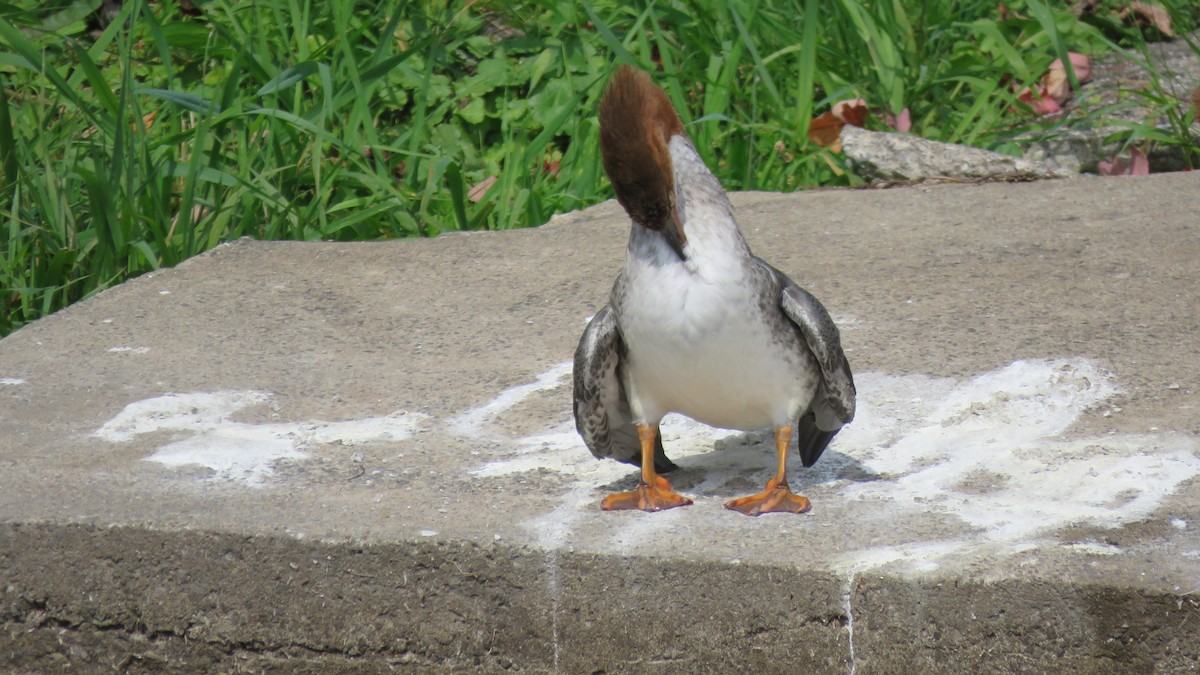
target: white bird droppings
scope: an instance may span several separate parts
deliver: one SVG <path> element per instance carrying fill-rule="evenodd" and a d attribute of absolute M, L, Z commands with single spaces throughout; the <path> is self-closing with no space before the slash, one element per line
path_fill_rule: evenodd
<path fill-rule="evenodd" d="M 1111 434 L 1083 439 L 1065 435 L 1083 412 L 1104 402 L 1118 392 L 1110 374 L 1091 361 L 1080 358 L 1022 361 L 967 379 L 873 373 L 857 375 L 859 398 L 857 418 L 838 435 L 830 451 L 844 455 L 872 480 L 832 479 L 820 487 L 838 495 L 845 508 L 869 504 L 871 517 L 897 523 L 946 516 L 962 523 L 954 532 L 925 531 L 920 541 L 881 541 L 870 548 L 845 551 L 844 561 L 850 569 L 861 570 L 897 563 L 919 571 L 936 569 L 944 558 L 980 552 L 1018 554 L 1043 545 L 1053 532 L 1074 524 L 1114 528 L 1149 517 L 1181 484 L 1200 474 L 1194 439 L 1177 433 Z M 559 507 L 526 523 L 543 547 L 558 547 L 571 538 L 571 530 L 589 514 L 602 486 L 629 474 L 632 468 L 612 461 L 596 461 L 584 446 L 568 417 L 543 433 L 501 440 L 496 453 L 473 471 L 477 477 L 493 477 L 546 469 L 560 473 L 567 488 Z M 689 490 L 698 505 L 625 524 L 612 547 L 621 551 L 679 519 L 718 518 L 719 503 L 708 509 L 705 492 L 748 470 L 738 452 L 713 451 L 714 442 L 738 433 L 710 428 L 678 416 L 668 416 L 662 428 L 667 453 L 678 462 L 702 454 L 705 482 Z M 461 416 L 460 435 L 481 434 L 488 419 L 515 407 L 533 392 L 567 385 L 570 362 L 547 371 L 536 382 L 508 389 L 491 402 Z M 1102 544 L 1060 542 L 1071 550 L 1100 555 L 1119 555 L 1122 549 Z M 762 462 L 764 475 L 770 473 L 770 462 Z"/>
<path fill-rule="evenodd" d="M 312 421 L 300 423 L 249 424 L 230 420 L 234 413 L 267 401 L 270 394 L 253 391 L 224 391 L 164 395 L 132 403 L 94 433 L 95 437 L 115 443 L 127 443 L 139 435 L 164 431 L 187 435 L 161 446 L 145 459 L 171 467 L 200 466 L 213 471 L 212 479 L 236 481 L 255 487 L 262 486 L 273 471 L 274 463 L 280 460 L 306 458 L 313 446 L 336 443 L 348 446 L 408 438 L 428 418 L 423 414 L 399 412 L 386 416 L 339 422 Z"/>

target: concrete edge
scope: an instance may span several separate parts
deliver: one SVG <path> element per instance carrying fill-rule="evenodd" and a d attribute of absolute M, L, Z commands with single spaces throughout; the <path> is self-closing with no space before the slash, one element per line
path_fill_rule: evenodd
<path fill-rule="evenodd" d="M 167 532 L 134 527 L 8 523 L 0 527 L 0 663 L 32 672 L 73 667 L 109 667 L 128 672 L 286 669 L 290 672 L 377 672 L 397 668 L 611 672 L 781 671 L 830 672 L 1009 672 L 1052 667 L 1083 672 L 1179 670 L 1200 667 L 1200 595 L 1154 594 L 1114 586 L 1015 580 L 992 583 L 907 580 L 873 574 L 837 576 L 791 568 L 657 558 L 601 556 L 488 544 L 428 540 L 370 544 L 193 531 Z"/>

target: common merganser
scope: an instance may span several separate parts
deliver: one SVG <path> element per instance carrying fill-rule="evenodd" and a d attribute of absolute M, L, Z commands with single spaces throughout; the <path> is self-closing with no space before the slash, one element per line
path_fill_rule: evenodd
<path fill-rule="evenodd" d="M 606 497 L 601 508 L 655 511 L 693 503 L 675 491 L 660 473 L 676 468 L 664 452 L 658 426 L 665 415 L 675 411 L 711 426 L 742 430 L 773 427 L 778 457 L 778 471 L 762 492 L 726 502 L 725 506 L 751 516 L 774 511 L 804 513 L 812 507 L 808 499 L 789 491 L 786 472 L 788 448 L 794 427 L 803 466 L 812 466 L 841 427 L 853 420 L 856 390 L 835 323 L 818 300 L 773 267 L 752 254 L 739 229 L 726 194 L 695 149 L 667 96 L 643 71 L 623 65 L 612 78 L 599 107 L 602 162 L 618 199 L 632 223 L 624 267 L 611 290 L 610 302 L 593 317 L 582 336 L 574 360 L 574 412 L 576 427 L 592 454 L 642 466 L 639 489 Z"/>

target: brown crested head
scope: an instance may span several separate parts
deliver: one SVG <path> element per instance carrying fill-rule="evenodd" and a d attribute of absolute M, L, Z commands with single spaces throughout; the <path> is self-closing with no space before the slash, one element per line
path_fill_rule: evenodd
<path fill-rule="evenodd" d="M 635 222 L 650 229 L 671 231 L 679 229 L 675 208 L 673 172 L 668 143 L 672 135 L 684 135 L 684 127 L 665 92 L 653 83 L 647 74 L 630 66 L 621 66 L 610 82 L 599 107 L 600 143 L 604 168 L 614 188 L 618 201 Z"/>

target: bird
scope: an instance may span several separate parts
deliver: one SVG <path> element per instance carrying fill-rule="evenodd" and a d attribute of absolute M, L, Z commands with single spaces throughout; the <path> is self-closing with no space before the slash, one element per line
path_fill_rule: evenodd
<path fill-rule="evenodd" d="M 761 492 L 728 501 L 725 507 L 752 516 L 773 512 L 805 513 L 812 502 L 790 490 L 787 478 L 788 447 L 795 428 L 802 465 L 811 468 L 842 427 L 854 418 L 856 390 L 836 324 L 818 299 L 751 252 L 735 219 L 734 211 L 722 186 L 703 161 L 666 93 L 644 71 L 624 64 L 611 78 L 598 107 L 601 159 L 618 201 L 632 222 L 623 266 L 613 285 L 608 304 L 593 315 L 579 341 L 573 364 L 573 409 L 576 429 L 593 455 L 641 466 L 641 479 L 636 490 L 612 494 L 601 501 L 601 509 L 656 511 L 693 504 L 692 498 L 676 493 L 663 475 L 678 467 L 665 454 L 659 427 L 662 417 L 674 411 L 710 426 L 747 431 L 772 427 L 778 459 L 776 472 Z"/>

